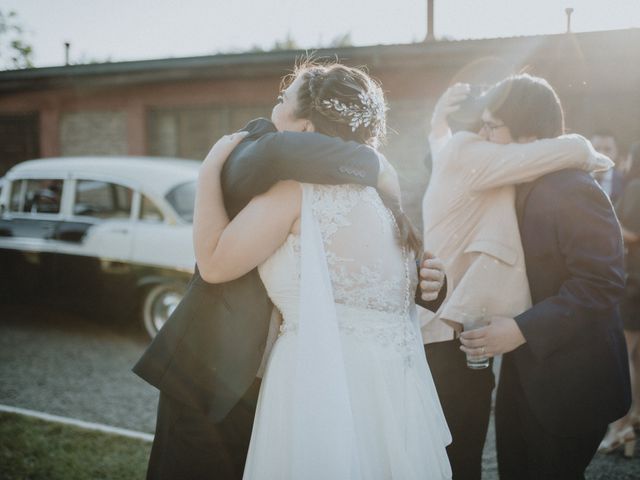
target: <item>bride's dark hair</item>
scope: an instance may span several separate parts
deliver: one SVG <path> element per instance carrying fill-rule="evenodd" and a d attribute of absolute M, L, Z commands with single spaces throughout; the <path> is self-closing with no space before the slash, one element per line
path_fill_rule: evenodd
<path fill-rule="evenodd" d="M 297 98 L 296 117 L 311 120 L 316 132 L 369 145 L 376 148 L 384 142 L 386 134 L 386 107 L 382 87 L 363 70 L 338 63 L 321 63 L 311 60 L 304 60 L 296 65 L 294 72 L 283 79 L 282 90 L 298 78 L 302 78 Z M 378 190 L 383 203 L 391 210 L 399 229 L 401 242 L 417 254 L 421 253 L 422 244 L 414 226 L 395 199 Z"/>

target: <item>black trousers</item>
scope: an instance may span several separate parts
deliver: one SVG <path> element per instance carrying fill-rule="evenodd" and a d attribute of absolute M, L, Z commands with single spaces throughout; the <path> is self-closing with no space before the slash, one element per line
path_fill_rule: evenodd
<path fill-rule="evenodd" d="M 198 410 L 177 401 L 161 392 L 160 397 L 155 436 L 149 461 L 147 480 L 241 480 L 250 440 L 260 382 L 256 381 L 240 401 L 220 423 L 213 423 Z"/>
<path fill-rule="evenodd" d="M 481 480 L 482 456 L 488 427 L 491 409 L 491 395 L 496 381 L 491 368 L 480 370 L 473 370 L 466 367 L 466 355 L 459 349 L 461 343 L 457 340 L 425 345 L 425 351 L 446 420 L 452 435 L 452 444 L 447 447 L 447 452 L 452 469 L 454 480 Z"/>
<path fill-rule="evenodd" d="M 530 408 L 521 386 L 516 367 L 509 356 L 504 355 L 496 401 L 496 437 L 499 475 L 501 480 L 582 480 L 586 469 L 597 450 L 599 444 L 606 432 L 607 425 L 596 425 L 588 432 L 578 435 L 564 437 L 548 432 L 538 421 Z"/>

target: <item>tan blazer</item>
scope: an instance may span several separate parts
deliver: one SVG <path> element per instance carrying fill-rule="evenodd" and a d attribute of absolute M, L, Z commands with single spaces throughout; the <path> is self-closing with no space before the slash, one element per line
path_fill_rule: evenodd
<path fill-rule="evenodd" d="M 434 314 L 422 311 L 422 330 L 424 343 L 429 343 L 454 339 L 455 329 L 459 330 L 476 315 L 500 315 L 513 317 L 530 307 L 531 303 L 515 207 L 515 184 L 528 182 L 548 173 L 568 168 L 579 168 L 590 171 L 605 170 L 614 165 L 611 161 L 595 152 L 591 144 L 579 135 L 568 135 L 555 139 L 538 140 L 530 143 L 501 145 L 485 141 L 478 135 L 464 131 L 443 139 L 430 138 L 433 160 L 432 176 L 423 200 L 424 248 L 436 254 L 444 263 L 448 281 L 448 294 L 440 309 Z"/>

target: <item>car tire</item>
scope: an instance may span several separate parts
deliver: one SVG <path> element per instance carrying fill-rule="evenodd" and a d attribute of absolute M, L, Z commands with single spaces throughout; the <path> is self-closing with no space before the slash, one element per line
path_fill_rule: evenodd
<path fill-rule="evenodd" d="M 186 288 L 185 284 L 175 283 L 163 283 L 153 285 L 145 290 L 141 304 L 141 318 L 144 329 L 152 340 L 183 298 Z"/>

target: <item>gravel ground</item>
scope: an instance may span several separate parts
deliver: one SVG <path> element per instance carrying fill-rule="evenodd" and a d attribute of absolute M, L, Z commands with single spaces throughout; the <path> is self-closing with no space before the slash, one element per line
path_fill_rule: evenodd
<path fill-rule="evenodd" d="M 131 368 L 145 348 L 147 341 L 139 331 L 129 327 L 106 325 L 57 310 L 20 306 L 0 306 L 0 404 L 36 410 L 150 433 L 154 431 L 158 392 L 132 373 Z M 596 456 L 587 470 L 587 480 L 640 480 L 640 441 L 634 459 L 624 459 L 620 453 Z M 498 480 L 493 425 L 492 421 L 484 453 L 483 480 Z"/>
<path fill-rule="evenodd" d="M 154 433 L 158 392 L 131 372 L 131 368 L 145 348 L 146 341 L 140 334 L 122 326 L 109 326 L 58 311 L 49 311 L 43 308 L 2 306 L 0 312 L 0 403 L 139 431 Z"/>

